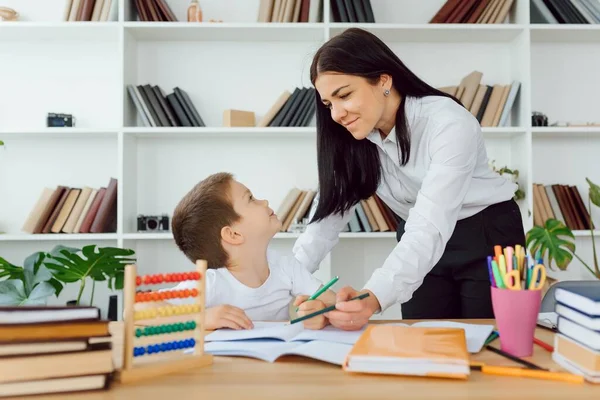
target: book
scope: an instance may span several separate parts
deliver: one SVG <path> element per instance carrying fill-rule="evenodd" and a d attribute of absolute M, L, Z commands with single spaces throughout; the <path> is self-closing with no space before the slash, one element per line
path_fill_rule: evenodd
<path fill-rule="evenodd" d="M 345 331 L 329 326 L 319 330 L 313 330 L 305 329 L 303 324 L 291 324 L 284 322 L 255 322 L 254 329 L 246 330 L 218 329 L 205 336 L 205 343 L 223 341 L 239 341 L 241 349 L 248 340 L 269 340 L 283 342 L 308 341 L 317 340 L 335 343 L 355 344 L 366 328 L 356 331 Z M 483 347 L 485 341 L 493 329 L 493 325 L 459 323 L 450 321 L 422 321 L 410 325 L 403 323 L 382 324 L 380 325 L 422 328 L 446 328 L 459 329 L 465 333 L 467 350 L 472 353 L 478 353 Z"/>
<path fill-rule="evenodd" d="M 211 342 L 205 343 L 204 351 L 215 356 L 241 356 L 254 358 L 269 362 L 275 362 L 280 358 L 287 355 L 294 355 L 306 357 L 341 366 L 352 346 L 351 344 L 340 343 L 317 340 L 309 341 L 286 342 L 267 340 L 251 340 L 253 341 L 233 342 Z"/>
<path fill-rule="evenodd" d="M 32 323 L 22 324 L 0 325 L 0 345 L 7 343 L 16 343 L 42 341 L 46 341 L 56 339 L 71 339 L 95 337 L 110 336 L 108 321 L 100 320 L 81 320 L 79 321 L 55 321 L 44 323 Z"/>
<path fill-rule="evenodd" d="M 20 382 L 3 383 L 0 387 L 0 397 L 34 395 L 39 394 L 75 392 L 108 389 L 111 382 L 111 373 L 83 376 L 78 376 L 59 378 L 43 379 Z"/>
<path fill-rule="evenodd" d="M 49 306 L 40 307 L 26 306 L 21 306 L 17 307 L 0 307 L 0 325 L 12 325 L 65 321 L 97 320 L 100 319 L 100 310 L 96 307 L 79 306 L 75 307 Z"/>
<path fill-rule="evenodd" d="M 4 356 L 0 358 L 0 383 L 4 383 L 73 376 L 81 375 L 104 374 L 112 373 L 114 369 L 112 355 L 112 348 L 111 343 L 96 343 L 88 349 L 81 351 L 73 351 L 62 353 L 57 353 L 35 354 L 19 356 Z"/>
<path fill-rule="evenodd" d="M 396 325 L 369 325 L 348 354 L 343 366 L 344 371 L 356 373 L 405 375 L 467 379 L 470 373 L 470 358 L 467 346 L 465 330 L 457 328 L 435 327 L 423 327 Z"/>
<path fill-rule="evenodd" d="M 600 351 L 590 349 L 578 342 L 562 334 L 556 334 L 554 340 L 554 351 L 561 356 L 565 358 L 582 370 L 587 370 L 589 374 L 594 374 L 600 376 Z"/>
<path fill-rule="evenodd" d="M 593 330 L 582 326 L 559 315 L 558 320 L 558 332 L 582 344 L 588 348 L 593 350 L 600 351 L 600 330 Z"/>
<path fill-rule="evenodd" d="M 581 287 L 570 287 L 568 288 L 558 287 L 555 292 L 555 298 L 558 303 L 561 303 L 575 310 L 577 310 L 589 316 L 600 316 L 600 287 L 599 283 L 595 281 L 591 281 L 588 285 L 582 283 Z"/>
<path fill-rule="evenodd" d="M 578 311 L 560 303 L 556 303 L 555 308 L 557 316 L 561 316 L 583 327 L 596 331 L 600 331 L 600 316 L 588 315 Z"/>
<path fill-rule="evenodd" d="M 213 342 L 234 341 L 246 341 L 252 339 L 270 340 L 280 342 L 308 341 L 317 340 L 340 343 L 350 344 L 354 344 L 360 335 L 362 331 L 344 331 L 331 326 L 327 326 L 320 330 L 313 330 L 305 329 L 303 324 L 299 323 L 295 324 L 290 324 L 286 322 L 264 322 L 258 321 L 254 323 L 254 328 L 249 330 L 218 329 L 205 336 L 205 343 Z M 241 343 L 242 347 L 247 343 Z"/>

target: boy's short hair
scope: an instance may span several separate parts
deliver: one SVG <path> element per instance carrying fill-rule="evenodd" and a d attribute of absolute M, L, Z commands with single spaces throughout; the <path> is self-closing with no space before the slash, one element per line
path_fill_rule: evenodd
<path fill-rule="evenodd" d="M 236 222 L 240 217 L 234 210 L 230 194 L 231 183 L 234 175 L 224 172 L 220 172 L 209 176 L 197 184 L 183 197 L 175 208 L 172 220 L 172 228 L 175 241 L 180 250 L 185 254 L 188 259 L 194 263 L 199 259 L 206 260 L 208 268 L 217 268 L 226 267 L 228 260 L 228 255 L 221 243 L 221 229 Z"/>

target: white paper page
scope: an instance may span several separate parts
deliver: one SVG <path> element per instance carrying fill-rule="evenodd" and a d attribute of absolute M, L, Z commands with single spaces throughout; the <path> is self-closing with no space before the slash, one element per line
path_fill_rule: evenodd
<path fill-rule="evenodd" d="M 470 353 L 478 353 L 483 347 L 485 341 L 493 330 L 493 325 L 468 324 L 449 321 L 424 321 L 413 324 L 412 326 L 419 327 L 435 327 L 458 328 L 464 329 L 467 343 L 467 348 Z"/>
<path fill-rule="evenodd" d="M 353 346 L 350 344 L 312 340 L 314 341 L 307 342 L 291 350 L 286 352 L 286 354 L 303 356 L 338 365 L 342 365 Z"/>
<path fill-rule="evenodd" d="M 273 362 L 282 355 L 301 345 L 299 342 L 286 342 L 274 340 L 257 340 L 241 341 L 237 340 L 235 341 L 217 341 L 206 343 L 204 348 L 205 352 L 218 356 L 242 356 L 260 359 L 264 361 Z"/>
<path fill-rule="evenodd" d="M 210 342 L 205 344 L 205 352 L 218 356 L 242 356 L 255 358 L 270 362 L 274 362 L 283 355 L 297 355 L 311 358 L 341 366 L 352 347 L 350 344 L 336 343 L 320 341 L 300 342 L 285 342 L 269 340 L 251 340 L 247 341 L 220 341 Z"/>
<path fill-rule="evenodd" d="M 205 336 L 205 342 L 216 341 L 229 341 L 255 339 L 276 339 L 284 341 L 288 341 L 292 339 L 304 329 L 303 323 L 290 324 L 286 322 L 259 322 L 254 322 L 254 328 L 247 330 L 237 330 L 226 328 L 217 330 Z"/>
<path fill-rule="evenodd" d="M 306 329 L 297 335 L 293 340 L 311 341 L 316 340 L 339 343 L 350 344 L 354 344 L 367 327 L 357 331 L 345 331 L 329 325 L 320 330 L 312 330 Z"/>

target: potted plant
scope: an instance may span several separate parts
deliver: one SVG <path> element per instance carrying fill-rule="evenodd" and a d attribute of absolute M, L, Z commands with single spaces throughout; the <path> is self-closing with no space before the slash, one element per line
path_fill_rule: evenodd
<path fill-rule="evenodd" d="M 509 169 L 506 165 L 498 169 L 495 165 L 495 160 L 492 160 L 490 164 L 493 170 L 499 174 L 506 179 L 513 183 L 517 184 L 517 190 L 515 191 L 514 200 L 518 201 L 525 198 L 525 192 L 521 189 L 518 181 L 519 175 L 519 170 L 515 169 Z"/>
<path fill-rule="evenodd" d="M 82 296 L 88 277 L 92 282 L 92 289 L 90 299 L 86 304 L 93 305 L 95 285 L 97 281 L 106 281 L 110 289 L 119 290 L 123 288 L 125 266 L 136 261 L 133 250 L 92 245 L 85 246 L 81 249 L 58 245 L 49 252 L 37 252 L 28 257 L 24 263 L 24 267 L 15 266 L 4 259 L 0 257 L 0 279 L 7 277 L 5 281 L 0 281 L 0 305 L 15 305 L 46 304 L 49 296 L 54 295 L 58 297 L 65 284 L 80 282 L 78 294 L 72 305 L 81 305 Z"/>
<path fill-rule="evenodd" d="M 576 254 L 576 247 L 572 231 L 561 222 L 555 219 L 547 219 L 543 227 L 535 226 L 527 232 L 526 239 L 526 246 L 530 249 L 530 253 L 535 254 L 539 251 L 542 257 L 548 260 L 547 264 L 551 269 L 553 260 L 560 270 L 565 270 L 575 256 L 596 279 L 600 279 L 600 270 L 598 262 L 592 218 L 592 204 L 600 208 L 600 187 L 587 178 L 586 179 L 589 186 L 588 202 L 589 214 L 588 212 L 592 244 L 593 254 L 593 268 L 584 261 L 580 256 Z"/>

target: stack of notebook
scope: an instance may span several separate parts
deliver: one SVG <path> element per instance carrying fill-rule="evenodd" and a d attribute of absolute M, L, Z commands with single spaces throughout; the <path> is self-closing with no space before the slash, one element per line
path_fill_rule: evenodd
<path fill-rule="evenodd" d="M 108 321 L 100 320 L 100 310 L 95 307 L 24 307 L 0 307 L 0 397 L 6 397 L 38 394 L 95 390 L 108 388 L 114 370 Z"/>
<path fill-rule="evenodd" d="M 600 383 L 600 291 L 597 282 L 591 282 L 589 286 L 584 286 L 577 288 L 557 288 L 555 294 L 556 302 L 555 311 L 558 316 L 557 328 L 558 332 L 555 336 L 555 342 L 553 358 L 558 364 L 572 373 L 584 376 L 588 382 Z"/>

